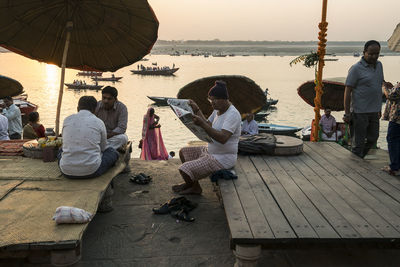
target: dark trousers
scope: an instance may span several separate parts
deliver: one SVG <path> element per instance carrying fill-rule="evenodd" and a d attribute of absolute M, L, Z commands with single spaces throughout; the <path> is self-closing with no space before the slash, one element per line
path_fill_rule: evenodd
<path fill-rule="evenodd" d="M 108 147 L 103 153 L 102 157 L 101 164 L 97 170 L 92 174 L 84 176 L 75 176 L 62 174 L 68 178 L 73 179 L 83 179 L 94 178 L 100 176 L 106 172 L 112 167 L 113 167 L 118 159 L 119 155 L 119 153 L 114 149 L 110 147 Z M 58 154 L 57 157 L 60 162 L 62 155 L 62 149 L 60 149 Z"/>
<path fill-rule="evenodd" d="M 390 159 L 390 169 L 394 171 L 398 171 L 400 168 L 400 124 L 393 122 L 389 122 L 387 133 L 387 138 L 388 148 Z"/>
<path fill-rule="evenodd" d="M 379 115 L 378 111 L 373 113 L 353 113 L 352 116 L 352 152 L 358 156 L 362 158 L 368 153 L 369 149 L 375 145 L 379 136 Z"/>
<path fill-rule="evenodd" d="M 9 135 L 10 140 L 14 140 L 21 139 L 21 134 L 17 133 L 12 133 L 14 134 Z"/>

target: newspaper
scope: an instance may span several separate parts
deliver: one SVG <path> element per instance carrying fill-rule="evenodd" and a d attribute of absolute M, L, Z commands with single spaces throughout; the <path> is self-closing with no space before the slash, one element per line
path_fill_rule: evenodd
<path fill-rule="evenodd" d="M 206 142 L 211 143 L 213 142 L 211 137 L 208 135 L 204 129 L 194 123 L 192 114 L 194 114 L 192 109 L 190 105 L 189 104 L 189 100 L 187 99 L 168 99 L 167 102 L 177 116 L 190 131 L 197 137 L 201 140 Z"/>

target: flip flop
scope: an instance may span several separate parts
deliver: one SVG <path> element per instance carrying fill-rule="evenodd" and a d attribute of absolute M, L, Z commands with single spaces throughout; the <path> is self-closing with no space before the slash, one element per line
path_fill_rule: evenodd
<path fill-rule="evenodd" d="M 136 175 L 130 178 L 130 182 L 133 182 L 137 184 L 143 185 L 148 184 L 151 180 L 151 178 L 146 178 L 141 175 Z"/>
<path fill-rule="evenodd" d="M 179 220 L 188 222 L 192 222 L 195 221 L 195 218 L 189 216 L 187 212 L 183 209 L 175 213 L 173 213 L 173 216 Z"/>

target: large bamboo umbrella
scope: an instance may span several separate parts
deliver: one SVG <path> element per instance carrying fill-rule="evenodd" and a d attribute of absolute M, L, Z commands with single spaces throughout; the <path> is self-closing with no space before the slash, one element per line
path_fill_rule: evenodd
<path fill-rule="evenodd" d="M 23 91 L 23 86 L 17 81 L 11 78 L 4 76 L 0 75 L 0 99 L 5 97 L 8 96 L 15 96 L 21 94 Z"/>
<path fill-rule="evenodd" d="M 82 70 L 113 71 L 136 62 L 149 53 L 157 38 L 158 21 L 147 0 L 15 0 L 0 0 L 0 45 L 14 52 L 39 61 L 57 65 L 62 68 L 59 95 L 56 118 L 56 132 L 59 133 L 59 121 L 65 72 L 65 68 L 72 68 Z"/>
<path fill-rule="evenodd" d="M 400 52 L 400 24 L 398 24 L 395 29 L 392 35 L 388 41 L 388 46 L 391 50 L 396 52 Z"/>
<path fill-rule="evenodd" d="M 345 78 L 336 78 L 330 79 L 322 80 L 322 84 L 324 91 L 321 97 L 320 104 L 320 109 L 330 109 L 334 111 L 344 111 L 344 104 Z M 299 95 L 305 102 L 314 107 L 315 107 L 315 99 L 316 95 L 315 86 L 315 81 L 311 80 L 306 82 L 299 86 L 297 90 Z"/>
<path fill-rule="evenodd" d="M 212 114 L 212 107 L 208 100 L 208 92 L 211 87 L 214 86 L 216 80 L 222 80 L 226 82 L 230 101 L 236 107 L 243 117 L 247 113 L 256 113 L 266 104 L 266 97 L 262 89 L 252 80 L 247 77 L 238 75 L 221 75 L 217 76 L 214 76 L 202 78 L 194 81 L 186 85 L 179 90 L 177 97 L 181 99 L 191 99 L 195 101 L 206 117 Z"/>

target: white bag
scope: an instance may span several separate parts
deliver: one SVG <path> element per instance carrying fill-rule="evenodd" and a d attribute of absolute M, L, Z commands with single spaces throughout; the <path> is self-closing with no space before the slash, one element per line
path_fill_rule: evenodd
<path fill-rule="evenodd" d="M 52 219 L 58 224 L 67 223 L 86 223 L 90 221 L 92 217 L 92 214 L 82 209 L 77 208 L 75 207 L 61 206 L 57 208 L 55 213 Z"/>

